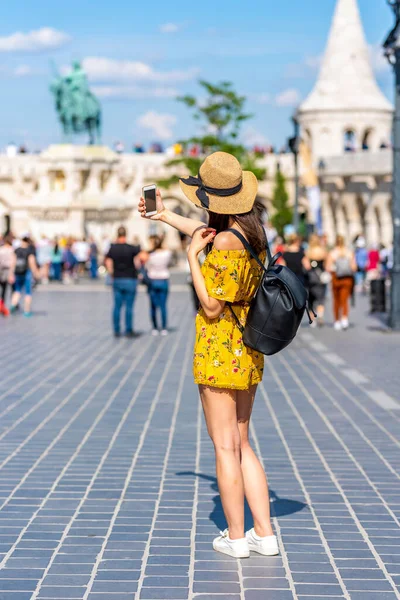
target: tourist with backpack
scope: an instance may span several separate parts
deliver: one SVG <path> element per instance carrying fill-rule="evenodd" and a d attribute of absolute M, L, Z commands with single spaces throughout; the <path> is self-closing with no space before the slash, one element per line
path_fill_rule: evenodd
<path fill-rule="evenodd" d="M 354 277 L 357 270 L 357 263 L 353 252 L 346 247 L 344 237 L 340 235 L 337 235 L 335 247 L 329 252 L 326 264 L 326 270 L 332 274 L 332 287 L 334 320 L 335 318 L 334 327 L 335 331 L 346 330 L 349 328 L 349 301 L 354 289 Z"/>
<path fill-rule="evenodd" d="M 242 170 L 236 158 L 224 152 L 217 152 L 207 157 L 200 168 L 199 176 L 180 180 L 181 188 L 186 197 L 197 206 L 208 211 L 209 218 L 208 227 L 201 221 L 183 217 L 165 208 L 158 190 L 156 196 L 157 212 L 148 218 L 171 225 L 192 239 L 188 252 L 188 257 L 193 283 L 201 306 L 197 316 L 193 368 L 195 381 L 198 385 L 209 434 L 214 444 L 218 484 L 228 528 L 213 540 L 213 547 L 216 551 L 238 558 L 248 557 L 251 550 L 270 557 L 279 553 L 277 541 L 271 526 L 268 484 L 262 465 L 249 442 L 249 426 L 256 390 L 263 377 L 264 354 L 273 354 L 290 343 L 297 331 L 306 307 L 307 293 L 301 283 L 287 267 L 275 264 L 280 255 L 272 258 L 262 224 L 263 206 L 256 200 L 258 185 L 255 174 Z M 253 516 L 254 527 L 244 533 L 244 504 L 245 496 Z M 141 197 L 138 208 L 142 217 L 146 218 L 146 201 Z M 203 251 L 207 255 L 201 267 L 198 257 Z M 268 256 L 268 267 L 264 264 Z"/>
<path fill-rule="evenodd" d="M 3 242 L 0 246 L 0 314 L 7 317 L 10 314 L 7 305 L 7 294 L 9 286 L 9 280 L 11 268 L 14 261 L 14 250 L 12 244 L 12 234 L 7 234 L 4 238 Z"/>
<path fill-rule="evenodd" d="M 11 302 L 11 313 L 15 312 L 20 300 L 22 294 L 24 293 L 24 316 L 29 317 L 33 314 L 31 313 L 32 293 L 32 289 L 34 281 L 34 277 L 39 278 L 39 272 L 36 261 L 35 253 L 35 249 L 30 238 L 26 236 L 22 238 L 20 246 L 15 250 L 12 264 L 10 270 L 9 282 L 14 285 L 14 291 Z"/>

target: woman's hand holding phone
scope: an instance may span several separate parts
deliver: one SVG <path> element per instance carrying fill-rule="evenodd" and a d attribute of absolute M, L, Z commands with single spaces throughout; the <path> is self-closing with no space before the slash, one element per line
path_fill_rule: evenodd
<path fill-rule="evenodd" d="M 142 218 L 146 218 L 152 220 L 161 220 L 163 215 L 166 210 L 162 200 L 161 194 L 159 189 L 157 187 L 156 192 L 156 213 L 149 216 L 146 215 L 146 205 L 145 198 L 141 196 L 138 206 L 138 210 Z"/>

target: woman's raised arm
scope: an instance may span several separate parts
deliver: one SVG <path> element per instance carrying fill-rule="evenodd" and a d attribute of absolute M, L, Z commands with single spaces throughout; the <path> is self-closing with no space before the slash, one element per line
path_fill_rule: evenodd
<path fill-rule="evenodd" d="M 162 201 L 160 190 L 157 188 L 156 197 L 156 203 L 157 213 L 147 218 L 146 213 L 145 201 L 142 196 L 139 202 L 138 210 L 142 217 L 152 220 L 159 220 L 173 227 L 191 238 L 195 231 L 200 227 L 204 227 L 205 225 L 202 221 L 181 216 L 165 208 L 165 207 Z"/>

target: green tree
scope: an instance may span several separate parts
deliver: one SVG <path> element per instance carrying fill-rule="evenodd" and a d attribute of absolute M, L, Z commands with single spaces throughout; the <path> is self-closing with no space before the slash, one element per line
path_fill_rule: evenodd
<path fill-rule="evenodd" d="M 289 196 L 286 187 L 286 181 L 284 176 L 278 168 L 275 178 L 275 187 L 273 195 L 272 202 L 275 212 L 271 219 L 273 225 L 277 230 L 279 235 L 283 236 L 285 226 L 292 223 L 293 215 L 292 209 L 288 206 Z"/>
<path fill-rule="evenodd" d="M 250 170 L 261 180 L 265 175 L 265 169 L 259 168 L 256 163 L 259 157 L 247 150 L 238 140 L 241 124 L 253 116 L 243 111 L 246 100 L 245 96 L 239 96 L 232 88 L 232 84 L 228 82 L 222 82 L 218 84 L 212 84 L 202 80 L 198 82 L 206 94 L 206 99 L 199 99 L 189 95 L 177 98 L 193 112 L 193 118 L 201 123 L 204 134 L 177 141 L 183 148 L 183 154 L 167 162 L 168 167 L 185 167 L 189 174 L 194 176 L 198 174 L 200 166 L 203 161 L 203 156 L 195 157 L 187 155 L 187 151 L 191 146 L 198 145 L 204 155 L 217 151 L 223 151 L 233 154 L 240 162 L 244 170 Z M 169 178 L 157 181 L 160 187 L 167 188 L 178 182 L 179 178 L 178 174 L 173 174 Z"/>

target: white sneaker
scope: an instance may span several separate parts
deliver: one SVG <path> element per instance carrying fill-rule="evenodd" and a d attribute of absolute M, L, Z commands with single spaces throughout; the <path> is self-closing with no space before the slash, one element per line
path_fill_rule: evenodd
<path fill-rule="evenodd" d="M 161 331 L 161 336 L 167 336 L 168 334 L 168 330 L 164 329 Z"/>
<path fill-rule="evenodd" d="M 349 322 L 348 318 L 343 318 L 342 317 L 341 324 L 343 330 L 347 330 L 349 327 Z"/>
<path fill-rule="evenodd" d="M 263 537 L 258 536 L 255 532 L 254 527 L 252 529 L 246 532 L 246 536 L 248 544 L 250 550 L 266 556 L 274 556 L 279 554 L 279 550 L 276 536 L 275 535 Z"/>
<path fill-rule="evenodd" d="M 219 536 L 213 540 L 213 546 L 214 550 L 222 553 L 226 554 L 235 558 L 248 558 L 250 554 L 249 546 L 246 537 L 240 539 L 232 540 L 229 537 L 229 532 L 227 528 L 224 532 L 220 532 L 220 536 Z"/>
<path fill-rule="evenodd" d="M 159 335 L 159 331 L 157 329 L 153 329 L 152 332 L 152 336 L 157 336 Z"/>
<path fill-rule="evenodd" d="M 337 332 L 338 331 L 342 330 L 342 325 L 341 321 L 336 321 L 334 324 L 334 328 Z"/>

